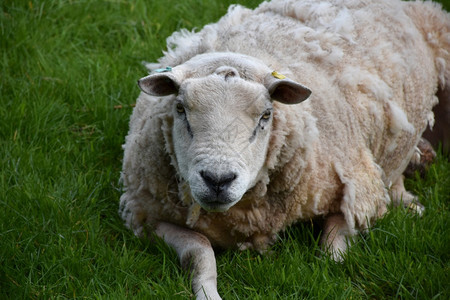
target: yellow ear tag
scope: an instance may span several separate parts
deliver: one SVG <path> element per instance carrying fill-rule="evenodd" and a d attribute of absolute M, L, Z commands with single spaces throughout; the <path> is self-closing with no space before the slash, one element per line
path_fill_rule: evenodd
<path fill-rule="evenodd" d="M 276 71 L 274 71 L 270 74 L 272 74 L 272 76 L 278 79 L 284 79 L 287 77 L 281 74 Z"/>

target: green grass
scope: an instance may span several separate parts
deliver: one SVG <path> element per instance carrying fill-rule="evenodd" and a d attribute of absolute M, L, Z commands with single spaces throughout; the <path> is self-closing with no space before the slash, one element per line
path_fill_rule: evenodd
<path fill-rule="evenodd" d="M 120 188 L 118 182 L 121 166 L 122 148 L 133 104 L 139 92 L 135 81 L 146 74 L 141 61 L 154 61 L 160 56 L 167 36 L 179 28 L 194 28 L 218 20 L 232 1 L 169 0 L 137 1 L 17 1 L 5 0 L 0 2 L 0 299 L 97 298 L 115 299 L 126 298 L 192 298 L 189 278 L 179 267 L 175 253 L 160 241 L 155 244 L 135 238 L 123 225 L 117 213 Z M 396 298 L 415 299 L 449 299 L 450 219 L 449 215 L 450 185 L 450 164 L 446 157 L 440 156 L 425 179 L 408 180 L 408 185 L 428 208 L 422 219 L 395 208 L 351 248 L 349 258 L 343 264 L 336 264 L 318 255 L 318 225 L 302 224 L 289 229 L 268 255 L 262 256 L 250 251 L 238 252 L 223 252 L 218 255 L 219 292 L 227 299 L 334 299 Z M 257 6 L 258 0 L 239 1 L 249 7 Z"/>

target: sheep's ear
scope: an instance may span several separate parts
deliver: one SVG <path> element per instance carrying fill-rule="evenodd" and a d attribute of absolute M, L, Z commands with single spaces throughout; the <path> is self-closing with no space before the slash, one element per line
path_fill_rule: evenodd
<path fill-rule="evenodd" d="M 297 104 L 307 99 L 311 94 L 311 90 L 304 86 L 296 82 L 291 80 L 280 74 L 276 72 L 272 72 L 271 74 L 267 75 L 264 84 L 268 90 L 270 95 L 272 99 L 280 102 L 286 104 Z"/>
<path fill-rule="evenodd" d="M 147 94 L 154 96 L 165 96 L 178 93 L 180 83 L 170 71 L 165 73 L 153 74 L 142 78 L 137 82 L 141 90 Z"/>

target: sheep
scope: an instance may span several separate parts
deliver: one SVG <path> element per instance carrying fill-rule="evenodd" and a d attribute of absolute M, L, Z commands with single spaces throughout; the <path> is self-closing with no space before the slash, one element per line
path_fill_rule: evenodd
<path fill-rule="evenodd" d="M 147 65 L 151 74 L 139 80 L 140 94 L 130 120 L 130 128 L 124 146 L 123 170 L 121 176 L 125 192 L 121 195 L 119 211 L 126 224 L 138 236 L 151 237 L 154 233 L 175 249 L 183 267 L 191 266 L 193 291 L 198 299 L 218 299 L 216 266 L 213 248 L 253 249 L 263 252 L 275 242 L 278 233 L 293 223 L 320 218 L 324 220 L 321 244 L 325 252 L 338 262 L 344 258 L 348 245 L 358 232 L 363 232 L 385 213 L 389 204 L 411 206 L 419 212 L 423 210 L 415 196 L 405 190 L 402 174 L 415 152 L 422 134 L 428 125 L 433 126 L 432 108 L 438 103 L 437 90 L 450 91 L 450 17 L 436 4 L 429 2 L 406 2 L 387 0 L 341 0 L 315 1 L 274 0 L 260 4 L 254 11 L 235 4 L 217 23 L 208 25 L 198 32 L 178 31 L 167 39 L 168 49 L 157 63 Z"/>

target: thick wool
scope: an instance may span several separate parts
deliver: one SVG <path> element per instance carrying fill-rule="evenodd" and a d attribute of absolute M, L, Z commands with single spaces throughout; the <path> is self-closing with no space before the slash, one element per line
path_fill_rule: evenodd
<path fill-rule="evenodd" d="M 263 250 L 273 241 L 278 232 L 295 222 L 342 213 L 351 231 L 363 230 L 384 213 L 394 194 L 388 190 L 399 181 L 426 126 L 433 123 L 432 109 L 438 102 L 437 89 L 448 90 L 450 86 L 450 17 L 436 4 L 429 2 L 405 2 L 385 0 L 276 1 L 262 3 L 255 11 L 233 5 L 224 17 L 196 33 L 184 30 L 174 33 L 167 41 L 168 49 L 158 63 L 147 65 L 152 69 L 180 66 L 199 54 L 219 52 L 239 53 L 257 58 L 270 68 L 309 88 L 313 93 L 308 100 L 296 105 L 286 105 L 275 101 L 269 146 L 259 180 L 238 203 L 225 212 L 208 212 L 195 205 L 187 183 L 180 175 L 172 137 L 174 96 L 156 97 L 141 93 L 130 121 L 130 130 L 126 139 L 122 178 L 125 190 L 121 198 L 120 211 L 127 225 L 139 236 L 162 221 L 190 228 L 205 235 L 214 246 Z M 215 71 L 216 67 L 199 66 L 190 70 L 189 78 L 205 76 Z M 260 73 L 243 69 L 244 65 L 233 65 L 247 80 L 260 81 Z"/>

